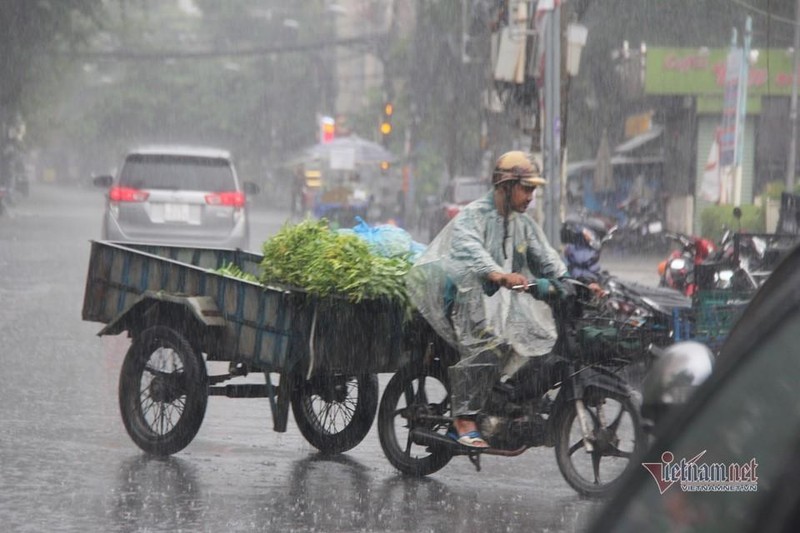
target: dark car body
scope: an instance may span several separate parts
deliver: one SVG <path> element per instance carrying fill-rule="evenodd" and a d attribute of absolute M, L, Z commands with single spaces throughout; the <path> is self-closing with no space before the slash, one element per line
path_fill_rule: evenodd
<path fill-rule="evenodd" d="M 127 153 L 117 178 L 105 175 L 94 179 L 97 186 L 109 187 L 102 231 L 103 239 L 124 242 L 150 242 L 194 246 L 211 246 L 225 248 L 249 248 L 249 227 L 246 193 L 253 194 L 259 191 L 257 185 L 240 182 L 229 152 L 223 149 L 175 146 L 152 146 L 133 150 Z"/>
<path fill-rule="evenodd" d="M 591 532 L 642 531 L 800 531 L 800 381 L 800 249 L 795 247 L 756 294 L 734 327 L 718 356 L 711 376 L 698 387 L 682 407 L 674 411 L 657 427 L 655 440 L 642 460 L 643 467 L 633 470 L 623 481 L 618 491 L 601 510 L 590 528 Z"/>

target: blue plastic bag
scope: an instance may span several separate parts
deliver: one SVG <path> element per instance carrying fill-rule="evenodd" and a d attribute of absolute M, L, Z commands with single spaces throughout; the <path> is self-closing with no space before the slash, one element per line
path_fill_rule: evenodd
<path fill-rule="evenodd" d="M 385 224 L 371 226 L 360 217 L 356 217 L 358 224 L 350 230 L 339 230 L 347 232 L 352 232 L 366 241 L 372 253 L 384 257 L 407 257 L 412 263 L 420 256 L 425 249 L 425 245 L 414 241 L 409 232 L 396 226 Z"/>

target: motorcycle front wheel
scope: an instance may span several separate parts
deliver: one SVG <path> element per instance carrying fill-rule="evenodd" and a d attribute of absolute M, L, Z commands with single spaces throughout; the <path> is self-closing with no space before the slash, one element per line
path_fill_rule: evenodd
<path fill-rule="evenodd" d="M 555 453 L 558 466 L 567 483 L 580 494 L 589 497 L 601 497 L 607 495 L 615 486 L 624 472 L 633 465 L 632 461 L 641 453 L 645 445 L 645 437 L 638 408 L 629 396 L 608 391 L 588 388 L 583 399 L 588 416 L 589 434 L 586 445 L 575 401 L 569 402 L 556 420 L 555 439 Z"/>
<path fill-rule="evenodd" d="M 385 455 L 391 464 L 403 474 L 420 477 L 434 473 L 444 467 L 452 459 L 452 454 L 444 448 L 419 445 L 414 442 L 412 430 L 435 432 L 443 435 L 448 431 L 449 423 L 444 421 L 450 415 L 450 403 L 449 388 L 446 369 L 437 368 L 406 368 L 395 374 L 388 383 L 381 400 L 378 413 L 378 427 L 380 443 Z"/>

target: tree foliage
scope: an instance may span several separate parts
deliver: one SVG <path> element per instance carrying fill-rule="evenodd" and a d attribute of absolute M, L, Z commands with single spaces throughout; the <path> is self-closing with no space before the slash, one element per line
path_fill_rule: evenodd
<path fill-rule="evenodd" d="M 134 144 L 169 142 L 211 144 L 230 148 L 236 156 L 243 178 L 264 183 L 266 170 L 278 167 L 288 154 L 315 141 L 317 113 L 332 113 L 330 106 L 335 96 L 329 59 L 324 49 L 302 49 L 298 44 L 326 40 L 331 28 L 322 22 L 322 1 L 289 5 L 281 1 L 235 0 L 223 2 L 194 0 L 202 15 L 195 16 L 180 10 L 176 2 L 125 3 L 125 9 L 110 9 L 107 33 L 93 47 L 104 46 L 108 52 L 92 60 L 95 69 L 94 82 L 80 88 L 64 110 L 72 119 L 71 138 L 79 139 L 87 159 L 92 153 L 117 154 Z M 92 165 L 111 165 L 109 160 Z"/>
<path fill-rule="evenodd" d="M 260 181 L 267 169 L 278 167 L 292 152 L 315 141 L 317 114 L 334 114 L 337 86 L 333 44 L 309 49 L 298 45 L 331 42 L 335 37 L 327 0 L 288 2 L 281 0 L 193 0 L 202 17 L 181 10 L 177 1 L 140 0 L 3 0 L 0 4 L 0 118 L 4 125 L 21 115 L 38 141 L 45 142 L 47 132 L 57 134 L 64 150 L 80 154 L 92 170 L 109 169 L 123 149 L 140 142 L 182 141 L 226 145 L 237 155 L 244 178 Z M 432 194 L 451 175 L 478 173 L 485 156 L 512 148 L 522 138 L 512 109 L 492 127 L 488 146 L 482 144 L 481 127 L 487 117 L 483 95 L 492 84 L 487 62 L 462 62 L 462 6 L 497 6 L 496 0 L 471 1 L 414 0 L 415 28 L 391 28 L 385 40 L 365 43 L 359 51 L 367 50 L 381 59 L 387 79 L 383 87 L 363 94 L 364 111 L 349 118 L 352 128 L 363 136 L 372 138 L 381 101 L 389 91 L 396 107 L 391 147 L 396 154 L 403 153 L 406 129 L 410 130 L 418 190 Z M 593 157 L 604 128 L 614 137 L 633 106 L 619 97 L 622 92 L 611 54 L 626 40 L 633 46 L 728 46 L 732 26 L 741 27 L 747 14 L 754 16 L 754 47 L 791 47 L 794 3 L 771 0 L 668 0 L 571 0 L 561 4 L 589 27 L 589 41 L 583 52 L 580 75 L 572 81 L 569 94 L 568 141 L 571 158 Z M 408 0 L 363 1 L 371 9 L 382 9 Z M 215 54 L 164 54 L 163 51 L 186 52 L 211 51 Z M 61 103 L 57 113 L 41 104 L 47 102 Z"/>
<path fill-rule="evenodd" d="M 0 4 L 0 90 L 0 124 L 5 142 L 9 127 L 15 127 L 26 118 L 27 112 L 42 102 L 36 98 L 41 94 L 37 89 L 42 85 L 46 85 L 51 76 L 59 73 L 59 59 L 52 54 L 68 50 L 86 39 L 99 22 L 102 11 L 102 0 L 3 0 Z"/>

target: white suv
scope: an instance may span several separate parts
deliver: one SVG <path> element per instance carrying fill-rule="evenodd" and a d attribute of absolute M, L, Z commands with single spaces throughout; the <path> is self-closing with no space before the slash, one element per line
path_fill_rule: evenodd
<path fill-rule="evenodd" d="M 108 189 L 102 236 L 105 240 L 246 249 L 249 245 L 249 226 L 246 194 L 256 194 L 260 191 L 255 183 L 239 181 L 229 152 L 221 149 L 171 146 L 152 146 L 129 151 L 116 180 L 111 176 L 94 177 L 94 185 Z"/>

